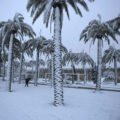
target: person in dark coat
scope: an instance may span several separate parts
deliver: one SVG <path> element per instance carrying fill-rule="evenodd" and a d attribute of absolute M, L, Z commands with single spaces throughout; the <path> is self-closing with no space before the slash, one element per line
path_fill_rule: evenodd
<path fill-rule="evenodd" d="M 27 86 L 28 88 L 29 82 L 31 79 L 32 78 L 30 78 L 26 78 L 25 81 L 25 88 Z"/>

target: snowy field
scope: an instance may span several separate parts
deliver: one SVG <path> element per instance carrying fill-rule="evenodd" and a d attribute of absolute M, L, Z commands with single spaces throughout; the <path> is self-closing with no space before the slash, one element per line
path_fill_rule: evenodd
<path fill-rule="evenodd" d="M 81 87 L 92 88 L 96 88 L 96 84 L 95 84 L 91 81 L 87 81 L 86 85 L 85 83 L 84 85 L 84 81 L 79 81 L 78 83 L 76 80 L 74 84 L 72 84 L 72 81 L 70 81 L 69 84 L 66 84 L 64 83 L 65 88 L 66 87 L 72 87 L 76 88 Z M 120 92 L 120 83 L 117 83 L 116 87 L 113 81 L 108 81 L 110 82 L 101 82 L 101 88 L 104 89 L 108 90 L 106 89 L 111 90 L 119 90 Z M 38 79 L 38 83 L 41 84 L 51 85 L 51 80 L 47 79 Z M 34 80 L 32 80 L 31 83 L 34 83 Z"/>
<path fill-rule="evenodd" d="M 24 83 L 20 85 L 16 83 L 12 84 L 12 86 L 13 92 L 9 93 L 8 91 L 7 93 L 7 83 L 5 82 L 1 82 L 0 80 L 0 120 L 120 120 L 120 92 L 111 92 L 103 91 L 99 93 L 94 93 L 94 91 L 92 90 L 87 90 L 68 88 L 64 88 L 65 105 L 60 107 L 55 107 L 52 105 L 53 99 L 53 90 L 54 89 L 49 86 L 40 85 L 36 87 L 32 84 L 31 83 L 29 87 L 24 87 Z"/>

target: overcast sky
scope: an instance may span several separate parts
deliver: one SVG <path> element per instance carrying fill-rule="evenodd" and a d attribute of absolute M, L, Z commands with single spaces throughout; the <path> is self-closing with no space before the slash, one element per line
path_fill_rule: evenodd
<path fill-rule="evenodd" d="M 76 15 L 72 8 L 69 7 L 70 17 L 70 22 L 67 18 L 65 13 L 64 16 L 63 26 L 62 33 L 62 43 L 69 49 L 67 50 L 71 50 L 74 52 L 80 52 L 84 50 L 85 51 L 92 56 L 92 57 L 96 62 L 97 55 L 96 57 L 97 51 L 97 44 L 91 46 L 91 49 L 90 47 L 90 43 L 84 44 L 84 42 L 83 41 L 79 41 L 79 37 L 81 32 L 88 24 L 88 22 L 94 19 L 98 19 L 97 14 L 101 14 L 102 18 L 102 21 L 106 21 L 110 19 L 112 19 L 120 14 L 120 0 L 95 0 L 95 2 L 93 3 L 89 3 L 88 1 L 89 12 L 86 12 L 82 7 L 81 10 L 83 14 L 83 15 L 82 19 L 80 16 Z M 41 28 L 41 34 L 47 38 L 51 38 L 52 34 L 53 36 L 53 31 L 51 34 L 50 32 L 50 28 L 46 28 L 44 24 L 43 25 L 43 20 L 42 15 L 32 26 L 32 18 L 30 17 L 30 13 L 28 13 L 26 9 L 27 1 L 29 0 L 0 0 L 0 21 L 7 21 L 8 19 L 12 19 L 16 12 L 18 12 L 22 13 L 25 18 L 25 22 L 26 22 L 31 25 L 36 33 L 39 34 Z M 120 48 L 120 43 L 118 44 L 111 42 L 112 45 L 116 46 L 116 48 Z M 108 47 L 107 43 L 105 41 L 104 44 L 103 50 L 107 49 Z M 120 41 L 120 38 L 119 36 L 118 39 Z M 87 1 L 89 0 L 85 0 Z"/>

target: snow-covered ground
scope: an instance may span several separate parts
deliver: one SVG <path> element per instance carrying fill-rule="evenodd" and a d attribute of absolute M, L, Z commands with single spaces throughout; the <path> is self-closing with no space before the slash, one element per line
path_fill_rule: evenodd
<path fill-rule="evenodd" d="M 52 105 L 53 99 L 53 90 L 54 89 L 49 86 L 39 85 L 36 87 L 32 84 L 29 85 L 29 87 L 25 87 L 24 84 L 20 85 L 16 83 L 12 84 L 12 86 L 13 92 L 9 93 L 8 91 L 7 93 L 7 83 L 5 82 L 1 82 L 0 80 L 0 120 L 120 120 L 120 92 L 111 92 L 103 91 L 99 93 L 94 93 L 94 90 L 86 90 L 70 88 L 64 88 L 65 105 L 60 107 L 55 107 Z"/>
<path fill-rule="evenodd" d="M 69 81 L 66 83 L 70 82 L 68 83 L 70 84 L 64 84 L 65 87 L 75 87 L 73 88 L 82 87 L 90 88 L 94 88 L 97 86 L 91 81 L 87 81 L 86 85 L 85 83 L 84 85 L 84 81 L 78 81 L 80 82 L 76 81 L 74 82 L 76 83 L 72 84 L 72 81 Z M 110 82 L 101 82 L 101 88 L 104 89 L 115 90 L 119 90 L 120 92 L 120 83 L 117 83 L 116 87 L 113 81 L 112 82 L 108 81 Z M 47 79 L 38 79 L 38 83 L 43 84 L 51 85 L 51 80 Z M 34 80 L 32 80 L 31 83 L 34 83 Z"/>

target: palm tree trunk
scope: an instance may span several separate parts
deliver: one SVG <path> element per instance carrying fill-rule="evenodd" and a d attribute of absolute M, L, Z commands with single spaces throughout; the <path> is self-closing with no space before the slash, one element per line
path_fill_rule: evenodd
<path fill-rule="evenodd" d="M 99 91 L 100 91 L 101 85 L 101 72 L 102 58 L 102 40 L 100 39 L 98 39 L 98 47 L 97 60 L 97 77 L 96 90 Z"/>
<path fill-rule="evenodd" d="M 85 64 L 83 64 L 84 76 L 84 84 L 86 84 L 87 80 L 87 76 L 86 71 Z"/>
<path fill-rule="evenodd" d="M 14 84 L 14 60 L 13 58 L 12 65 L 12 81 Z"/>
<path fill-rule="evenodd" d="M 73 61 L 71 61 L 72 73 L 72 84 L 74 84 L 75 77 L 74 66 Z"/>
<path fill-rule="evenodd" d="M 3 81 L 5 81 L 5 61 L 3 61 Z"/>
<path fill-rule="evenodd" d="M 38 71 L 39 67 L 39 48 L 37 48 L 36 63 L 36 67 L 35 80 L 35 86 L 37 86 L 38 77 L 38 73 L 39 69 Z"/>
<path fill-rule="evenodd" d="M 6 33 L 3 38 L 2 43 L 0 47 L 1 47 L 0 50 L 0 64 L 2 64 L 1 53 L 2 52 L 4 51 L 4 46 L 6 37 L 8 36 L 9 32 L 6 32 Z M 1 73 L 1 69 L 2 65 L 0 65 L 0 75 Z"/>
<path fill-rule="evenodd" d="M 115 56 L 114 59 L 114 65 L 115 77 L 115 85 L 117 85 L 117 61 Z"/>
<path fill-rule="evenodd" d="M 5 52 L 3 47 L 3 81 L 5 81 Z"/>
<path fill-rule="evenodd" d="M 8 68 L 7 75 L 7 79 L 9 82 L 9 84 L 8 91 L 11 92 L 11 88 L 12 74 L 12 59 L 13 45 L 13 39 L 14 35 L 12 34 L 11 33 L 9 45 L 9 49 L 8 62 Z"/>
<path fill-rule="evenodd" d="M 55 48 L 54 49 L 55 61 L 54 59 L 55 65 L 55 73 L 54 88 L 54 105 L 56 105 L 54 106 L 63 105 L 63 85 L 62 70 L 62 65 L 61 61 L 62 57 L 61 48 L 61 23 L 60 19 L 61 21 L 60 12 L 60 6 L 57 5 L 55 8 L 55 18 L 54 33 L 55 40 L 54 44 Z"/>
<path fill-rule="evenodd" d="M 52 53 L 52 57 L 51 55 L 52 59 L 51 71 L 51 88 L 53 86 L 54 78 L 54 53 Z"/>
<path fill-rule="evenodd" d="M 52 60 L 52 65 L 53 69 L 52 67 L 53 71 L 52 72 L 53 76 L 52 74 L 53 80 L 53 86 L 55 86 L 55 47 L 53 45 L 54 48 L 53 49 L 52 58 L 53 62 Z M 53 40 L 53 44 L 55 44 L 55 35 L 54 33 Z M 55 31 L 54 32 L 55 34 Z"/>
<path fill-rule="evenodd" d="M 22 72 L 23 60 L 23 51 L 21 54 L 20 64 L 19 77 L 19 84 L 21 84 L 21 80 Z"/>

